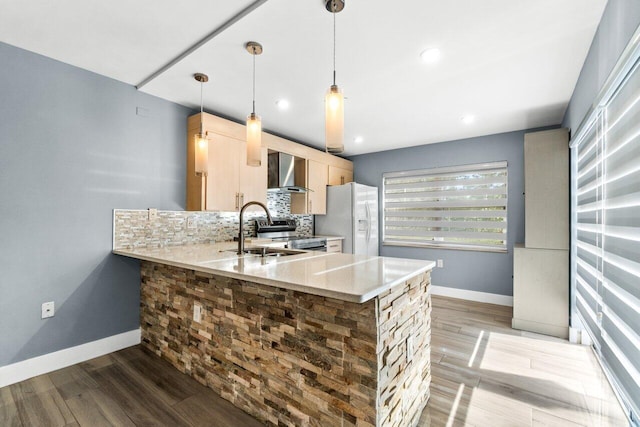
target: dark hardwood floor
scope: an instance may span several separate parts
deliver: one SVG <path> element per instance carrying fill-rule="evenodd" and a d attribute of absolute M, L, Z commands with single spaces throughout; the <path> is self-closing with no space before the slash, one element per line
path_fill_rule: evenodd
<path fill-rule="evenodd" d="M 590 349 L 560 340 L 510 329 L 511 308 L 433 296 L 432 329 L 432 375 L 431 396 L 420 420 L 419 426 L 627 426 L 621 410 Z M 0 389 L 0 427 L 15 426 L 193 426 L 250 427 L 262 424 L 141 347 L 136 346 Z"/>
<path fill-rule="evenodd" d="M 129 348 L 0 389 L 0 426 L 46 427 L 51 426 L 214 426 L 218 427 L 262 426 L 262 424 L 217 395 L 213 391 L 178 371 L 169 364 L 139 346 Z"/>

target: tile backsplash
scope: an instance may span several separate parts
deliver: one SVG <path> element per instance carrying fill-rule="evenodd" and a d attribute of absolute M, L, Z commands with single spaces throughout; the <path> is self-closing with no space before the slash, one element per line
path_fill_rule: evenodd
<path fill-rule="evenodd" d="M 140 247 L 156 247 L 226 241 L 230 241 L 237 236 L 239 217 L 239 212 L 167 211 L 158 211 L 158 218 L 149 219 L 148 210 L 134 210 L 114 209 L 113 216 L 113 249 L 124 249 Z M 296 220 L 298 234 L 305 235 L 311 235 L 313 231 L 313 215 L 295 215 L 290 213 L 291 193 L 281 193 L 269 192 L 267 198 L 267 207 L 274 218 L 292 218 Z M 255 226 L 252 219 L 265 216 L 264 211 L 245 211 L 245 235 L 255 236 Z M 192 227 L 188 226 L 191 221 Z"/>

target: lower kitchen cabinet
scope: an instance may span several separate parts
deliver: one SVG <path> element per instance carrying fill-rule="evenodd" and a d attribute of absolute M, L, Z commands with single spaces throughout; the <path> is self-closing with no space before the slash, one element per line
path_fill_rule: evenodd
<path fill-rule="evenodd" d="M 342 239 L 334 239 L 328 238 L 327 241 L 327 252 L 330 253 L 341 253 L 342 251 Z"/>
<path fill-rule="evenodd" d="M 514 251 L 514 300 L 512 328 L 535 332 L 564 338 L 568 338 L 569 328 L 569 255 L 568 250 L 526 248 L 516 244 Z"/>

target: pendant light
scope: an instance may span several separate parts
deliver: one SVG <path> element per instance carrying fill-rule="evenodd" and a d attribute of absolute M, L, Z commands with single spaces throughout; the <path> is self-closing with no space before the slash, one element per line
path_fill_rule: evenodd
<path fill-rule="evenodd" d="M 252 166 L 257 167 L 261 166 L 262 153 L 261 138 L 262 129 L 260 116 L 255 114 L 255 58 L 263 52 L 263 48 L 261 43 L 251 41 L 246 43 L 245 48 L 253 57 L 253 102 L 252 113 L 247 116 L 246 126 L 247 150 L 246 159 L 247 157 L 247 166 Z"/>
<path fill-rule="evenodd" d="M 208 82 L 208 75 L 201 73 L 194 74 L 194 79 L 200 83 L 201 91 L 200 127 L 199 132 L 196 134 L 194 142 L 195 144 L 195 172 L 197 175 L 206 176 L 208 172 L 208 148 L 209 142 L 203 126 L 203 84 Z"/>
<path fill-rule="evenodd" d="M 336 84 L 336 69 L 335 65 L 336 53 L 336 14 L 344 9 L 344 0 L 325 0 L 325 6 L 327 10 L 333 14 L 333 83 L 330 87 L 325 97 L 325 144 L 326 152 L 334 154 L 344 152 L 344 96 L 342 92 Z"/>

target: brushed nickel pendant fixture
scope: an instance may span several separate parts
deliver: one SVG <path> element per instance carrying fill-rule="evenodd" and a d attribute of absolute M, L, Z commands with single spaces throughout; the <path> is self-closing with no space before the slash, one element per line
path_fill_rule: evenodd
<path fill-rule="evenodd" d="M 201 73 L 194 74 L 194 79 L 200 83 L 201 94 L 200 125 L 199 133 L 195 134 L 195 141 L 194 139 L 195 147 L 195 173 L 199 175 L 206 176 L 208 172 L 208 152 L 209 140 L 207 139 L 207 135 L 204 131 L 203 122 L 203 84 L 208 82 L 208 75 Z"/>
<path fill-rule="evenodd" d="M 247 145 L 246 162 L 247 166 L 252 166 L 257 167 L 261 166 L 262 153 L 261 138 L 262 129 L 260 116 L 256 115 L 255 110 L 255 78 L 256 74 L 255 69 L 255 62 L 256 56 L 262 54 L 263 48 L 261 44 L 257 42 L 251 41 L 246 43 L 245 48 L 253 57 L 253 90 L 252 113 L 247 116 L 246 125 L 246 133 Z"/>
<path fill-rule="evenodd" d="M 326 152 L 334 154 L 342 153 L 344 150 L 344 96 L 336 83 L 336 14 L 343 10 L 345 4 L 343 0 L 325 0 L 325 6 L 327 10 L 333 14 L 333 82 L 325 96 L 325 146 Z"/>

